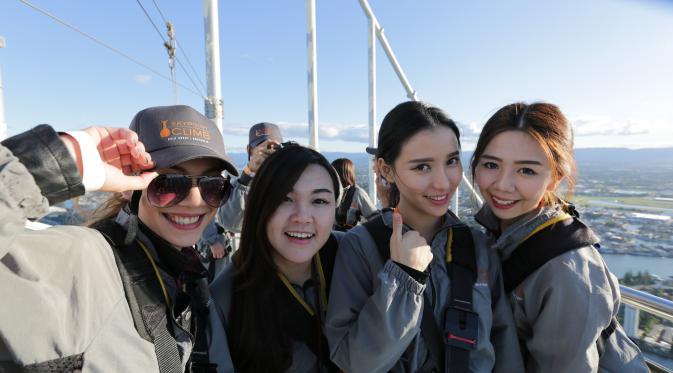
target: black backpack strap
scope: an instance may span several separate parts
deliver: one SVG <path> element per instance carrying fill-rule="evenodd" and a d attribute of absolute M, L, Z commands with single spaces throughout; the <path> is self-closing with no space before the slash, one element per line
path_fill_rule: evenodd
<path fill-rule="evenodd" d="M 550 260 L 567 252 L 589 246 L 594 246 L 598 244 L 599 240 L 592 230 L 579 220 L 575 211 L 571 211 L 574 217 L 570 217 L 545 228 L 534 234 L 519 245 L 512 255 L 502 264 L 505 292 L 510 293 L 531 274 Z M 614 317 L 610 323 L 602 332 L 596 342 L 599 356 L 603 356 L 606 341 L 614 332 L 619 324 Z"/>
<path fill-rule="evenodd" d="M 448 347 L 445 359 L 445 365 L 449 372 L 469 372 L 470 351 L 475 349 L 477 343 L 479 315 L 473 311 L 473 289 L 476 278 L 476 258 L 471 230 L 462 223 L 451 228 L 451 241 L 450 246 L 452 261 L 446 265 L 451 279 L 451 297 L 449 305 L 445 312 L 444 322 L 445 340 Z"/>
<path fill-rule="evenodd" d="M 169 313 L 160 285 L 151 264 L 140 247 L 135 242 L 130 245 L 124 245 L 126 230 L 119 224 L 111 220 L 103 220 L 92 227 L 100 232 L 111 245 L 136 330 L 142 338 L 154 344 L 155 352 L 161 373 L 182 373 L 182 364 L 176 340 L 170 332 L 168 322 Z"/>
<path fill-rule="evenodd" d="M 429 363 L 433 363 L 436 370 L 454 372 L 469 372 L 469 361 L 470 351 L 476 347 L 478 331 L 478 314 L 473 311 L 472 298 L 473 287 L 476 280 L 476 258 L 471 230 L 462 223 L 451 228 L 449 232 L 451 239 L 450 246 L 452 261 L 446 265 L 451 279 L 451 298 L 444 316 L 444 328 L 440 328 L 435 319 L 431 307 L 425 307 L 431 304 L 426 297 L 421 322 L 421 334 L 430 352 L 431 358 Z M 392 230 L 384 224 L 382 216 L 378 216 L 363 224 L 372 237 L 383 261 L 390 259 L 389 242 Z"/>
<path fill-rule="evenodd" d="M 353 228 L 347 224 L 348 211 L 352 203 L 356 191 L 356 187 L 357 186 L 353 185 L 348 188 L 341 202 L 337 208 L 335 219 L 335 225 L 339 230 L 344 231 Z"/>
<path fill-rule="evenodd" d="M 502 268 L 505 292 L 508 294 L 512 291 L 531 274 L 550 260 L 566 252 L 597 244 L 599 240 L 587 226 L 578 219 L 569 217 L 537 232 L 520 244 L 508 259 L 502 262 Z"/>

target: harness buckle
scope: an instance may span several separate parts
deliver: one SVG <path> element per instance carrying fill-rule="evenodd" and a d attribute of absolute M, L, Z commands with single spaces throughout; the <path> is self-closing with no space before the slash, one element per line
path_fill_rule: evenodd
<path fill-rule="evenodd" d="M 444 326 L 444 339 L 446 345 L 466 350 L 474 350 L 477 344 L 479 315 L 475 312 L 465 309 L 453 306 L 449 306 L 445 311 Z"/>

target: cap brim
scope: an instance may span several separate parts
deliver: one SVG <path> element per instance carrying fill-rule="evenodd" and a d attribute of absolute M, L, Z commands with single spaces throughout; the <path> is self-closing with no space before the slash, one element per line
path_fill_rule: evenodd
<path fill-rule="evenodd" d="M 282 139 L 274 136 L 264 135 L 255 140 L 251 143 L 249 143 L 250 148 L 254 148 L 258 146 L 265 141 L 271 139 L 276 140 L 280 142 L 282 142 Z"/>
<path fill-rule="evenodd" d="M 377 148 L 373 147 L 366 147 L 366 152 L 369 154 L 373 155 L 377 155 Z"/>
<path fill-rule="evenodd" d="M 220 161 L 224 170 L 235 176 L 239 175 L 238 171 L 229 158 L 225 154 L 224 156 L 215 152 L 210 149 L 201 146 L 187 145 L 177 145 L 174 146 L 150 152 L 151 157 L 155 164 L 157 169 L 168 168 L 180 163 L 199 158 L 213 158 Z"/>

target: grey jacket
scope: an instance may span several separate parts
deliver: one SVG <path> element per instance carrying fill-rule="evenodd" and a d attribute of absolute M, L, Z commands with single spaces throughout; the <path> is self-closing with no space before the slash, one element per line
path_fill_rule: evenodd
<path fill-rule="evenodd" d="M 210 286 L 211 299 L 208 304 L 209 312 L 208 340 L 210 361 L 218 365 L 217 372 L 222 373 L 231 373 L 235 371 L 230 353 L 227 335 L 226 333 L 231 305 L 233 278 L 235 269 L 234 264 L 231 262 L 226 264 L 220 275 L 216 278 Z M 293 345 L 293 352 L 292 365 L 286 372 L 299 373 L 318 373 L 320 362 L 318 358 L 305 343 L 296 341 Z M 311 286 L 305 289 L 301 286 L 292 284 L 297 293 L 310 305 L 315 308 L 315 287 Z M 332 232 L 338 241 L 343 236 L 343 232 Z"/>
<path fill-rule="evenodd" d="M 243 174 L 238 178 L 233 178 L 232 183 L 232 190 L 228 200 L 219 209 L 216 218 L 217 222 L 221 225 L 228 231 L 232 231 L 238 233 L 241 231 L 245 206 L 245 201 L 249 187 L 250 177 L 244 174 Z M 209 238 L 204 235 L 204 240 Z"/>
<path fill-rule="evenodd" d="M 445 257 L 448 228 L 460 222 L 448 213 L 443 226 L 433 239 L 431 245 L 434 257 L 429 267 L 430 276 L 425 285 L 418 282 L 392 261 L 383 262 L 372 237 L 364 226 L 357 226 L 350 230 L 341 242 L 337 255 L 331 289 L 325 331 L 329 342 L 332 359 L 345 372 L 418 372 L 430 355 L 420 332 L 423 306 L 431 306 L 438 325 L 443 325 L 443 315 L 448 305 L 451 281 L 447 272 Z M 511 314 L 506 299 L 503 295 L 499 263 L 496 252 L 486 250 L 483 235 L 473 230 L 478 270 L 478 277 L 473 289 L 473 309 L 479 314 L 478 341 L 476 348 L 470 354 L 470 371 L 475 372 L 521 372 L 523 368 Z M 384 224 L 391 226 L 392 212 L 386 210 L 383 214 Z M 425 298 L 433 300 L 426 304 Z"/>
<path fill-rule="evenodd" d="M 93 229 L 71 226 L 60 226 L 34 232 L 25 228 L 26 219 L 35 219 L 47 213 L 49 205 L 84 193 L 78 171 L 66 148 L 50 127 L 40 126 L 18 137 L 5 140 L 0 148 L 0 267 L 0 298 L 4 300 L 0 312 L 0 371 L 16 371 L 23 367 L 56 359 L 82 365 L 82 372 L 159 372 L 153 344 L 141 338 L 135 329 L 112 250 L 101 234 Z"/>
<path fill-rule="evenodd" d="M 356 188 L 353 197 L 351 204 L 347 212 L 346 224 L 353 226 L 365 221 L 378 210 L 376 208 L 365 191 L 357 185 L 354 185 L 344 189 L 342 195 L 346 196 L 348 188 Z"/>
<path fill-rule="evenodd" d="M 589 372 L 622 373 L 649 372 L 640 350 L 626 335 L 620 325 L 606 342 L 604 355 L 599 356 L 596 341 L 617 314 L 620 303 L 620 294 L 618 280 L 609 270 L 599 252 L 594 247 L 584 247 L 558 256 L 547 262 L 526 278 L 509 296 L 518 334 L 527 359 L 525 372 Z M 497 238 L 492 234 L 490 248 L 499 252 L 504 261 L 511 255 L 526 236 L 543 223 L 564 213 L 559 206 L 552 206 L 529 213 L 507 228 Z M 486 205 L 477 215 L 477 221 L 494 233 L 499 225 L 497 219 Z"/>

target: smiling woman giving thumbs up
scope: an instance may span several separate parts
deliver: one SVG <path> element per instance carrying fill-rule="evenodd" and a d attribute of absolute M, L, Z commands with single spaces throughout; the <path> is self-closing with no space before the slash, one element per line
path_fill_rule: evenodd
<path fill-rule="evenodd" d="M 345 372 L 519 372 L 523 370 L 510 310 L 502 293 L 497 254 L 486 249 L 483 236 L 467 227 L 447 208 L 462 176 L 458 127 L 440 109 L 418 102 L 407 102 L 399 105 L 386 115 L 380 127 L 376 160 L 382 176 L 391 183 L 389 202 L 396 210 L 385 209 L 380 216 L 350 230 L 340 243 L 335 264 L 325 330 L 333 361 Z"/>

